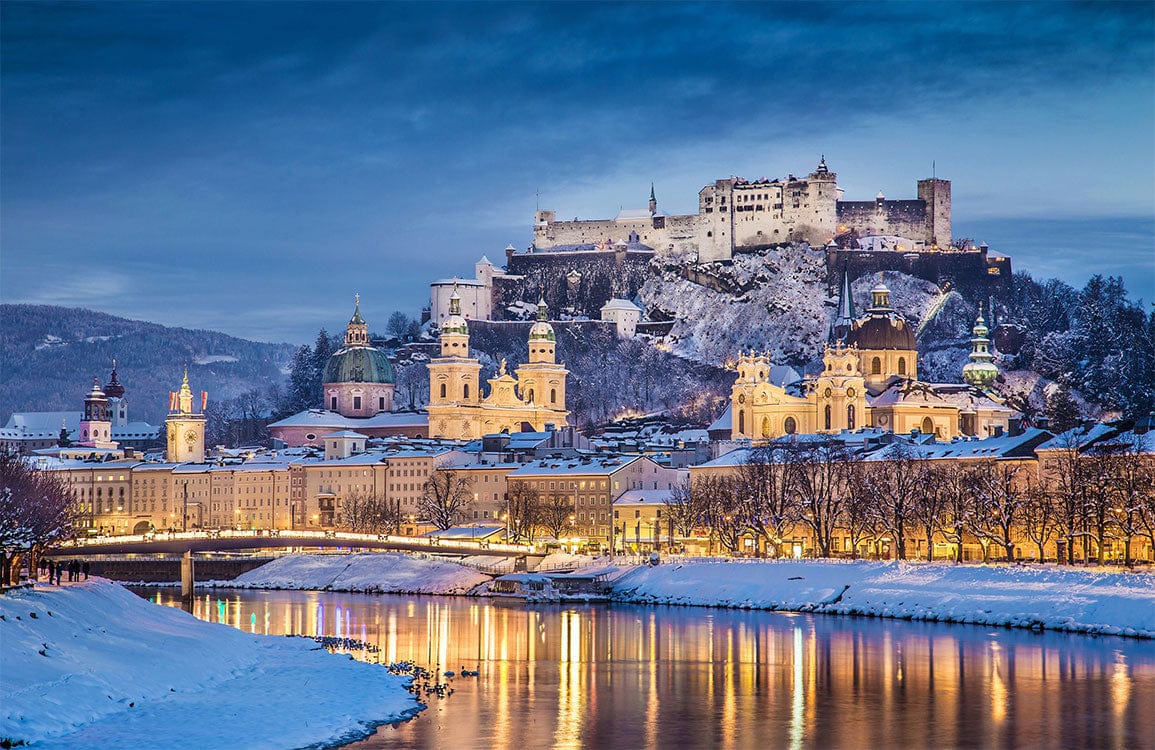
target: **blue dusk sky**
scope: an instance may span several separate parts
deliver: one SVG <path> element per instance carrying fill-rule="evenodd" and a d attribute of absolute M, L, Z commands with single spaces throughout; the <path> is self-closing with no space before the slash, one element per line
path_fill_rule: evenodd
<path fill-rule="evenodd" d="M 824 153 L 848 199 L 914 198 L 916 180 L 932 173 L 953 180 L 954 235 L 975 238 L 1012 257 L 1016 268 L 1081 286 L 1092 273 L 1123 275 L 1133 297 L 1155 300 L 1155 3 L 1072 3 L 410 4 L 376 3 L 59 3 L 6 1 L 0 7 L 0 296 L 4 301 L 82 306 L 171 325 L 211 328 L 258 340 L 305 342 L 323 325 L 339 331 L 357 292 L 376 331 L 394 309 L 418 315 L 433 278 L 470 275 L 482 253 L 500 263 L 505 245 L 528 246 L 537 202 L 564 217 L 603 218 L 645 204 L 652 181 L 665 213 L 696 212 L 698 189 L 718 177 L 806 174 Z"/>

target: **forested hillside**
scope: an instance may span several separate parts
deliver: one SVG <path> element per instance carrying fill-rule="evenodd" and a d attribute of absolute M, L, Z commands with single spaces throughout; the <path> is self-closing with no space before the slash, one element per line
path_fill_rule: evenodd
<path fill-rule="evenodd" d="M 211 331 L 172 328 L 83 309 L 32 305 L 0 305 L 0 421 L 15 411 L 79 410 L 95 376 L 106 384 L 114 357 L 129 401 L 130 417 L 158 424 L 167 410 L 169 391 L 178 389 L 186 364 L 193 389 L 209 391 L 211 402 L 235 398 L 254 389 L 263 393 L 283 382 L 293 346 L 253 342 Z"/>

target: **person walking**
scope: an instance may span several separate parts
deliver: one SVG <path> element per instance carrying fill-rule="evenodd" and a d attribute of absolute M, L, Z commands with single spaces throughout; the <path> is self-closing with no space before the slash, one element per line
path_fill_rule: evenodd
<path fill-rule="evenodd" d="M 54 583 L 54 579 L 56 574 L 56 562 L 52 559 L 48 559 L 47 564 L 48 582 L 50 585 Z"/>
<path fill-rule="evenodd" d="M 84 580 L 88 579 L 90 571 L 90 563 L 85 559 L 81 563 L 83 575 Z"/>

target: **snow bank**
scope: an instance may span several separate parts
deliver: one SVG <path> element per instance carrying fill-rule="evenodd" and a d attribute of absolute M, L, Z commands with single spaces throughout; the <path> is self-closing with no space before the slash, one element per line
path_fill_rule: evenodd
<path fill-rule="evenodd" d="M 613 597 L 621 601 L 804 611 L 1037 628 L 1155 638 L 1155 575 L 1147 573 L 1104 572 L 1070 569 L 1057 566 L 991 566 L 863 562 L 777 561 L 703 561 L 674 562 L 631 571 L 615 581 Z"/>
<path fill-rule="evenodd" d="M 292 555 L 279 558 L 229 581 L 212 582 L 214 586 L 240 588 L 351 591 L 356 592 L 438 594 L 463 594 L 491 578 L 475 570 L 449 561 L 421 558 L 396 553 L 363 553 L 344 555 Z"/>
<path fill-rule="evenodd" d="M 247 634 L 229 626 L 203 622 L 180 610 L 153 605 L 111 582 L 94 579 L 82 583 L 14 592 L 0 597 L 0 651 L 4 668 L 0 683 L 0 738 L 37 742 L 36 747 L 200 750 L 219 747 L 280 748 L 331 744 L 369 734 L 377 724 L 404 719 L 422 708 L 405 688 L 408 678 L 390 674 L 384 668 L 328 653 L 309 640 Z"/>

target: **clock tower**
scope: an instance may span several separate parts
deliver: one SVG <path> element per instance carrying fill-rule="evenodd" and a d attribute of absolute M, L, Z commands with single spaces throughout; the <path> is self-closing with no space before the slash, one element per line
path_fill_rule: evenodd
<path fill-rule="evenodd" d="M 203 463 L 205 455 L 205 417 L 203 413 L 207 400 L 207 392 L 202 392 L 198 411 L 194 411 L 194 395 L 189 385 L 186 368 L 182 384 L 179 392 L 170 392 L 170 410 L 166 421 L 167 431 L 167 461 L 175 463 Z"/>

